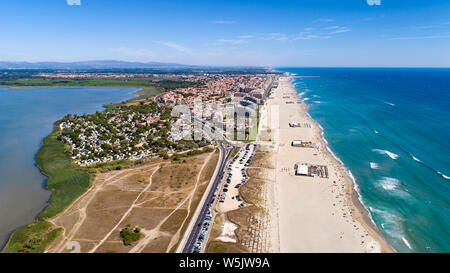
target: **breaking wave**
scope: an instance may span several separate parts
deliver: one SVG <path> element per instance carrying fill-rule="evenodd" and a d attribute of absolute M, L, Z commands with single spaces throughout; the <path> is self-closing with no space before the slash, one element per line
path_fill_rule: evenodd
<path fill-rule="evenodd" d="M 377 163 L 371 162 L 370 163 L 370 167 L 373 169 L 379 169 L 379 165 Z"/>
<path fill-rule="evenodd" d="M 389 177 L 383 177 L 379 182 L 381 187 L 386 190 L 394 190 L 398 189 L 399 185 L 400 185 L 400 181 L 397 179 Z"/>
<path fill-rule="evenodd" d="M 444 174 L 440 171 L 425 163 L 410 153 L 409 154 L 413 160 L 421 164 L 429 169 L 433 171 L 444 179 L 446 180 L 450 180 L 450 177 Z"/>
<path fill-rule="evenodd" d="M 387 150 L 375 149 L 371 150 L 380 154 L 385 154 L 389 156 L 391 158 L 395 160 L 396 159 L 400 156 Z"/>
<path fill-rule="evenodd" d="M 393 107 L 395 106 L 395 104 L 387 101 L 381 101 L 384 103 L 389 105 Z"/>

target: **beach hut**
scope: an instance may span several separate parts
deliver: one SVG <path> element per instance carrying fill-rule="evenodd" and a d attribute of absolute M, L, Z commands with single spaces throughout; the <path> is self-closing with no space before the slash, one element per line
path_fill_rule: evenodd
<path fill-rule="evenodd" d="M 303 164 L 296 164 L 295 167 L 295 175 L 309 176 L 308 175 L 308 171 L 309 169 L 307 164 L 305 163 L 301 163 Z"/>

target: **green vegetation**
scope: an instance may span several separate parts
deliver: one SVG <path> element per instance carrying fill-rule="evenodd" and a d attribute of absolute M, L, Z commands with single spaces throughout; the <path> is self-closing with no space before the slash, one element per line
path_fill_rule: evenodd
<path fill-rule="evenodd" d="M 185 159 L 185 158 L 197 155 L 214 151 L 214 148 L 206 146 L 207 147 L 205 147 L 201 149 L 193 150 L 183 153 L 176 153 L 172 156 L 172 160 L 175 161 L 180 161 Z"/>
<path fill-rule="evenodd" d="M 149 182 L 148 178 L 144 177 L 140 177 L 138 180 L 138 182 L 145 183 L 149 183 Z"/>
<path fill-rule="evenodd" d="M 3 252 L 42 252 L 60 233 L 62 229 L 53 229 L 50 223 L 45 220 L 56 215 L 63 210 L 69 205 L 79 196 L 87 190 L 90 185 L 92 177 L 90 174 L 78 168 L 72 167 L 71 160 L 63 143 L 56 138 L 59 134 L 58 123 L 55 123 L 55 128 L 53 132 L 45 138 L 36 158 L 38 167 L 49 177 L 47 183 L 47 189 L 52 191 L 48 206 L 38 217 L 36 221 L 14 232 Z"/>
<path fill-rule="evenodd" d="M 140 228 L 137 228 L 139 227 L 132 229 L 128 224 L 128 226 L 120 231 L 120 237 L 122 240 L 124 245 L 127 246 L 131 245 L 134 242 L 139 240 L 140 238 Z"/>
<path fill-rule="evenodd" d="M 54 216 L 65 209 L 74 200 L 89 188 L 92 177 L 90 174 L 78 168 L 72 167 L 70 156 L 66 152 L 64 144 L 60 141 L 57 138 L 59 134 L 58 123 L 56 123 L 54 132 L 45 138 L 36 158 L 38 167 L 49 177 L 47 183 L 47 189 L 52 191 L 48 207 L 39 215 L 38 219 L 42 220 Z"/>
<path fill-rule="evenodd" d="M 58 237 L 62 230 L 61 228 L 57 229 L 53 229 L 50 223 L 46 221 L 42 220 L 38 220 L 14 232 L 5 248 L 2 252 L 5 253 L 40 253 L 44 251 L 48 244 L 50 244 L 54 239 Z"/>
<path fill-rule="evenodd" d="M 126 87 L 158 87 L 161 89 L 173 89 L 183 87 L 193 86 L 194 84 L 186 81 L 170 80 L 166 80 L 155 82 L 151 80 L 145 79 L 89 79 L 85 78 L 79 79 L 70 79 L 48 78 L 37 78 L 25 77 L 27 78 L 9 79 L 4 79 L 0 80 L 0 85 L 7 86 L 41 87 L 50 86 L 103 86 Z"/>

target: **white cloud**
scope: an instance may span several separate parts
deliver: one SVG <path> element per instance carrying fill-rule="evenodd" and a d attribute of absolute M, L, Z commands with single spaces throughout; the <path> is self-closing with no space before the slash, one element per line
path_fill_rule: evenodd
<path fill-rule="evenodd" d="M 173 43 L 169 42 L 157 42 L 157 43 L 162 45 L 176 50 L 184 53 L 190 53 L 190 50 L 178 44 Z"/>
<path fill-rule="evenodd" d="M 241 39 L 249 39 L 253 38 L 253 35 L 243 35 L 238 37 Z"/>
<path fill-rule="evenodd" d="M 67 4 L 71 6 L 77 5 L 78 6 L 82 5 L 81 4 L 81 0 L 66 0 Z"/>
<path fill-rule="evenodd" d="M 264 39 L 269 40 L 275 40 L 283 42 L 285 42 L 289 40 L 287 35 L 283 33 L 272 33 L 270 34 Z"/>
<path fill-rule="evenodd" d="M 236 44 L 243 44 L 248 42 L 242 39 L 237 40 L 233 39 L 218 39 L 217 41 L 221 43 L 226 43 L 238 45 Z"/>
<path fill-rule="evenodd" d="M 320 38 L 316 35 L 310 34 L 307 35 L 301 34 L 300 35 L 293 38 L 292 41 L 299 40 L 306 40 Z"/>
<path fill-rule="evenodd" d="M 331 34 L 335 34 L 347 32 L 352 31 L 347 27 L 338 27 L 337 29 L 329 33 Z"/>
<path fill-rule="evenodd" d="M 237 21 L 227 20 L 215 20 L 210 22 L 212 23 L 210 24 L 235 24 L 236 22 Z"/>
<path fill-rule="evenodd" d="M 324 29 L 329 30 L 337 29 L 340 27 L 338 26 L 329 26 L 331 27 L 327 27 Z"/>

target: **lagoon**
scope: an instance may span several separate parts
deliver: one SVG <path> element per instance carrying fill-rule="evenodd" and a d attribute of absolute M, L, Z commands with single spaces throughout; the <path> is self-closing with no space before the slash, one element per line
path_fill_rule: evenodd
<path fill-rule="evenodd" d="M 8 89 L 0 88 L 0 234 L 0 250 L 5 245 L 10 234 L 16 229 L 33 221 L 36 217 L 46 206 L 51 193 L 45 189 L 46 178 L 36 166 L 35 157 L 43 138 L 52 132 L 54 122 L 60 119 L 67 114 L 86 114 L 104 110 L 102 105 L 113 102 L 120 102 L 131 98 L 140 89 L 134 88 L 102 87 L 56 87 L 58 88 Z"/>

